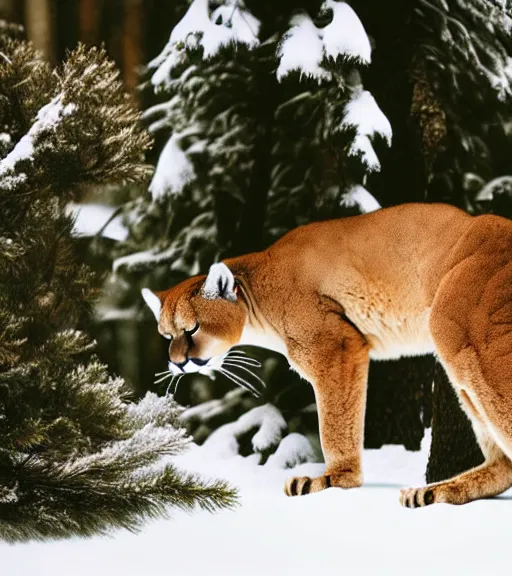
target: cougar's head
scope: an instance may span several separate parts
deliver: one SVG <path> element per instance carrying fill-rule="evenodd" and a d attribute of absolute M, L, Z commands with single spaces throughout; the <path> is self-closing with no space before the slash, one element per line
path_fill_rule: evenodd
<path fill-rule="evenodd" d="M 170 340 L 169 353 L 169 369 L 174 373 L 200 371 L 212 358 L 221 357 L 239 342 L 246 322 L 247 313 L 238 296 L 238 287 L 232 273 L 224 263 L 218 263 L 211 266 L 208 276 L 193 277 L 168 290 L 157 292 L 153 292 L 146 288 L 142 290 L 143 298 L 151 309 L 158 323 L 158 330 L 161 335 Z"/>

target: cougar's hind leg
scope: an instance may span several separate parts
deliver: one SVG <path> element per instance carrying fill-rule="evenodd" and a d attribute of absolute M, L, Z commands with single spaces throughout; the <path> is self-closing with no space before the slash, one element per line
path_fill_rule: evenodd
<path fill-rule="evenodd" d="M 485 458 L 483 464 L 446 481 L 437 483 L 418 489 L 402 490 L 401 501 L 405 506 L 414 507 L 439 502 L 458 504 L 496 495 L 512 486 L 512 263 L 500 264 L 490 271 L 481 267 L 469 268 L 472 262 L 469 258 L 464 264 L 468 267 L 453 273 L 452 281 L 439 291 L 434 302 L 430 322 L 431 333 L 438 353 L 464 410 L 469 417 Z M 462 271 L 465 277 L 456 278 Z"/>
<path fill-rule="evenodd" d="M 458 385 L 455 386 L 462 407 L 470 419 L 477 439 L 485 458 L 484 463 L 472 469 L 447 480 L 418 488 L 402 489 L 400 496 L 400 501 L 404 506 L 414 508 L 439 503 L 463 504 L 478 499 L 494 496 L 501 493 L 512 486 L 512 462 L 496 441 L 493 434 L 492 424 L 484 417 L 468 393 Z M 450 379 L 454 383 L 453 374 Z"/>

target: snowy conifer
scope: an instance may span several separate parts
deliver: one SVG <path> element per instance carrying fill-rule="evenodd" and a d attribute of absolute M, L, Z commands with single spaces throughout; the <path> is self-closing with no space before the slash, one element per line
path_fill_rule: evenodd
<path fill-rule="evenodd" d="M 166 95 L 166 100 L 144 112 L 153 134 L 164 130 L 169 134 L 150 186 L 153 207 L 138 208 L 132 237 L 137 239 L 126 246 L 132 253 L 138 244 L 151 251 L 118 260 L 114 268 L 141 271 L 163 265 L 192 275 L 206 270 L 211 262 L 230 254 L 261 248 L 263 235 L 275 238 L 299 223 L 342 213 L 344 205 L 379 206 L 366 191 L 367 202 L 352 191 L 355 185 L 361 192 L 365 171 L 376 171 L 380 166 L 371 141 L 377 136 L 391 143 L 391 127 L 370 93 L 363 88 L 357 67 L 368 65 L 371 57 L 370 42 L 354 10 L 344 2 L 326 0 L 317 15 L 318 27 L 309 15 L 288 13 L 289 23 L 280 36 L 260 37 L 260 23 L 247 9 L 243 2 L 194 0 L 175 29 L 162 53 L 149 64 L 153 89 Z M 155 221 L 149 242 L 139 241 L 136 229 L 143 227 L 143 210 Z M 339 176 L 344 164 L 354 164 L 351 175 Z M 248 227 L 261 240 L 246 240 Z M 165 213 L 166 227 L 157 225 Z M 259 221 L 260 230 L 252 230 L 254 220 Z M 261 187 L 267 190 L 255 190 L 254 181 Z"/>
<path fill-rule="evenodd" d="M 150 393 L 138 404 L 129 402 L 123 380 L 112 377 L 93 354 L 94 343 L 81 329 L 94 295 L 93 272 L 79 261 L 71 234 L 73 222 L 64 212 L 64 205 L 88 185 L 147 180 L 149 170 L 142 160 L 150 140 L 137 124 L 138 117 L 122 87 L 114 65 L 101 50 L 79 46 L 59 69 L 52 70 L 29 43 L 17 39 L 21 31 L 0 22 L 0 477 L 0 538 L 12 541 L 35 538 L 87 535 L 117 527 L 135 528 L 146 518 L 166 515 L 168 504 L 188 508 L 197 504 L 210 510 L 233 502 L 234 494 L 223 482 L 205 483 L 176 469 L 171 462 L 159 463 L 163 456 L 183 452 L 189 441 L 178 421 L 181 409 L 170 396 L 160 398 Z"/>
<path fill-rule="evenodd" d="M 429 199 L 454 203 L 472 211 L 476 211 L 477 196 L 486 183 L 498 177 L 510 174 L 510 155 L 512 151 L 512 140 L 510 131 L 512 94 L 512 14 L 510 2 L 497 0 L 467 0 L 448 3 L 444 0 L 423 0 L 418 3 L 416 19 L 419 40 L 412 75 L 415 80 L 412 113 L 418 118 L 422 133 L 424 153 L 429 175 Z M 488 196 L 489 188 L 483 195 Z"/>

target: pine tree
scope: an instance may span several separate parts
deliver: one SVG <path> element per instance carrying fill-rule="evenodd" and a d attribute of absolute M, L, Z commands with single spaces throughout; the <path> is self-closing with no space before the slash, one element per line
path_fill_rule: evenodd
<path fill-rule="evenodd" d="M 21 30 L 0 21 L 0 291 L 0 537 L 10 541 L 102 533 L 116 527 L 137 528 L 145 518 L 167 516 L 169 504 L 188 509 L 196 505 L 212 510 L 234 503 L 234 492 L 224 482 L 206 482 L 180 471 L 162 456 L 181 453 L 190 441 L 179 424 L 180 409 L 171 396 L 161 397 L 148 393 L 140 403 L 129 402 L 129 391 L 121 378 L 112 377 L 94 354 L 94 343 L 83 330 L 98 283 L 93 272 L 80 261 L 71 233 L 73 221 L 65 212 L 65 205 L 87 186 L 146 180 L 151 170 L 143 161 L 150 137 L 138 126 L 138 116 L 118 79 L 118 73 L 103 50 L 79 46 L 58 69 L 52 70 L 30 44 L 20 39 Z"/>

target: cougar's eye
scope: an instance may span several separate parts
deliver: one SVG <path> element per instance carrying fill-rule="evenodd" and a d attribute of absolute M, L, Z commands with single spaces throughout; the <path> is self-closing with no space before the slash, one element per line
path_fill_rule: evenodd
<path fill-rule="evenodd" d="M 195 326 L 190 330 L 184 330 L 186 336 L 189 337 L 193 336 L 198 330 L 199 328 L 199 323 L 196 322 Z"/>

